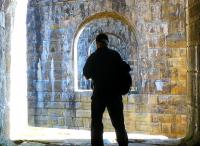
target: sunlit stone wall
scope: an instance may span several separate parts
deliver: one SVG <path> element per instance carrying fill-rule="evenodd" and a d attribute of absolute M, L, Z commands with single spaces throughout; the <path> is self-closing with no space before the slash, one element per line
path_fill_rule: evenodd
<path fill-rule="evenodd" d="M 6 50 L 6 46 L 4 45 L 7 38 L 2 37 L 6 34 L 5 25 L 5 13 L 1 8 L 0 10 L 0 119 L 2 119 L 6 118 L 5 117 L 6 112 L 5 114 L 6 107 L 4 105 L 6 101 L 5 100 L 5 95 L 8 93 L 4 92 L 7 90 L 5 90 L 7 85 L 7 80 L 6 76 L 3 76 L 7 73 L 6 68 L 5 58 L 7 55 L 8 54 L 4 51 L 8 51 Z M 4 121 L 1 120 L 0 122 L 0 126 L 1 125 L 5 124 Z M 3 135 L 5 131 L 1 132 L 0 132 L 0 135 Z M 2 129 L 0 129 L 0 131 L 2 131 Z"/>
<path fill-rule="evenodd" d="M 124 59 L 130 63 L 132 70 L 133 84 L 133 92 L 124 97 L 124 109 L 125 121 L 128 132 L 165 135 L 171 137 L 183 137 L 186 132 L 188 114 L 186 94 L 186 45 L 185 16 L 185 0 L 111 0 L 67 1 L 61 0 L 47 1 L 49 0 L 41 1 L 29 0 L 27 21 L 28 35 L 28 47 L 27 51 L 28 71 L 28 84 L 29 124 L 34 126 L 85 129 L 90 129 L 90 99 L 91 93 L 88 84 L 82 76 L 81 68 L 90 52 L 95 50 L 95 46 L 93 41 L 97 32 L 103 32 L 108 33 L 111 40 L 110 47 L 120 52 Z M 105 131 L 113 131 L 108 114 L 104 114 Z M 87 90 L 82 92 L 76 89 L 82 89 Z"/>
<path fill-rule="evenodd" d="M 187 52 L 188 64 L 188 98 L 191 98 L 191 101 L 189 105 L 190 108 L 193 113 L 192 117 L 190 118 L 191 122 L 189 130 L 187 137 L 193 137 L 189 140 L 188 141 L 188 145 L 200 145 L 200 95 L 199 97 L 200 91 L 200 76 L 199 72 L 200 68 L 200 15 L 199 11 L 200 5 L 200 1 L 190 0 L 188 2 L 187 17 L 188 22 L 187 20 L 188 39 L 188 48 Z"/>

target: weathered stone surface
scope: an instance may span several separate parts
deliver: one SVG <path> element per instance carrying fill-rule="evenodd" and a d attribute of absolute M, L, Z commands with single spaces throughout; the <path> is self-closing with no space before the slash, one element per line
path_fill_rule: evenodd
<path fill-rule="evenodd" d="M 90 82 L 86 81 L 82 74 L 82 68 L 89 54 L 95 50 L 94 38 L 101 31 L 109 33 L 110 47 L 117 50 L 121 54 L 123 59 L 127 60 L 130 64 L 132 69 L 133 88 L 133 94 L 123 98 L 126 124 L 127 122 L 128 131 L 135 129 L 141 132 L 151 133 L 151 128 L 139 128 L 141 127 L 130 128 L 137 122 L 138 118 L 130 118 L 135 114 L 144 114 L 164 116 L 167 114 L 170 116 L 175 115 L 187 115 L 186 104 L 186 51 L 185 10 L 184 12 L 185 1 L 142 1 L 138 0 L 134 1 L 106 1 L 82 1 L 84 2 L 73 1 L 69 2 L 57 1 L 52 2 L 48 1 L 43 2 L 29 1 L 29 8 L 27 17 L 28 21 L 28 45 L 28 51 L 28 62 L 30 67 L 28 71 L 28 75 L 30 82 L 28 90 L 31 93 L 37 92 L 37 94 L 29 97 L 30 107 L 41 108 L 49 108 L 56 111 L 58 109 L 63 108 L 74 111 L 76 118 L 90 118 L 90 114 L 87 114 L 90 109 L 90 92 L 80 92 L 76 90 L 90 90 Z M 169 136 L 176 137 L 176 130 L 168 129 L 172 124 L 174 128 L 178 123 L 173 123 L 169 120 L 162 121 L 159 117 L 157 121 L 146 120 L 144 116 L 140 122 L 147 122 L 147 125 L 157 124 L 161 125 L 165 122 L 164 131 L 162 129 L 153 131 L 154 134 L 164 133 Z M 79 127 L 84 127 L 84 122 L 78 122 L 83 124 Z M 67 101 L 66 105 L 61 103 Z M 58 113 L 59 117 L 63 114 Z M 132 123 L 127 121 L 133 120 Z M 110 126 L 106 127 L 110 130 Z"/>
<path fill-rule="evenodd" d="M 10 0 L 6 1 L 4 0 L 0 0 L 0 145 L 5 146 L 10 146 L 14 145 L 9 139 L 9 98 L 10 92 L 9 94 L 10 84 L 10 79 L 9 81 L 10 75 L 10 48 L 11 24 L 11 20 L 13 16 L 14 7 L 9 7 L 13 4 L 12 3 Z"/>
<path fill-rule="evenodd" d="M 193 135 L 186 136 L 193 140 L 187 143 L 189 145 L 193 144 L 199 140 L 199 110 L 199 60 L 199 38 L 199 8 L 200 2 L 193 0 L 188 1 L 189 5 L 188 43 L 188 49 L 186 54 L 185 7 L 186 5 L 186 0 L 178 0 L 168 1 L 162 0 L 152 1 L 148 0 L 104 1 L 47 1 L 38 1 L 30 0 L 29 3 L 27 19 L 30 20 L 27 25 L 28 29 L 28 48 L 27 52 L 28 64 L 28 89 L 29 111 L 29 124 L 34 125 L 47 127 L 71 128 L 90 129 L 90 117 L 89 112 L 83 111 L 90 111 L 90 91 L 84 92 L 76 92 L 74 87 L 76 83 L 80 89 L 89 89 L 88 83 L 82 80 L 81 66 L 85 63 L 81 61 L 87 58 L 88 45 L 90 50 L 94 49 L 93 41 L 98 31 L 103 27 L 104 31 L 115 34 L 110 36 L 112 44 L 118 44 L 113 47 L 120 46 L 122 55 L 127 59 L 126 52 L 129 46 L 133 48 L 128 60 L 131 64 L 134 84 L 134 94 L 124 97 L 125 121 L 127 126 L 128 132 L 137 132 L 149 134 L 162 134 L 167 136 L 176 138 L 185 136 L 186 133 L 193 133 L 191 129 L 195 131 Z M 0 108 L 0 130 L 1 145 L 14 145 L 6 139 L 8 139 L 9 119 L 8 120 L 9 75 L 10 25 L 11 9 L 7 11 L 10 1 L 0 0 Z M 83 48 L 83 51 L 78 50 L 80 54 L 78 71 L 79 79 L 78 83 L 74 82 L 75 73 L 74 70 L 74 60 L 77 59 L 74 55 L 74 39 L 78 39 L 78 48 Z M 104 117 L 106 131 L 113 131 L 107 112 Z M 94 15 L 101 12 L 111 12 L 116 11 L 118 15 L 107 13 L 102 15 Z M 84 30 L 79 37 L 77 37 L 77 33 L 83 28 Z M 121 39 L 117 42 L 116 36 L 122 36 L 125 41 Z M 186 73 L 188 68 L 188 76 Z M 188 124 L 192 126 L 187 127 Z"/>

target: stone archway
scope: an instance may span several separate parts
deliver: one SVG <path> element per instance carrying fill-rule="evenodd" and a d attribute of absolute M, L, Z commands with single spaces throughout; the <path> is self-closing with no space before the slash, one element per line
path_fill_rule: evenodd
<path fill-rule="evenodd" d="M 83 76 L 82 73 L 83 66 L 89 54 L 94 51 L 96 47 L 95 46 L 94 42 L 95 38 L 98 33 L 103 32 L 107 34 L 109 38 L 109 47 L 119 52 L 123 59 L 127 61 L 131 66 L 132 67 L 133 89 L 137 89 L 136 85 L 138 81 L 139 77 L 138 72 L 138 46 L 137 39 L 135 34 L 136 34 L 134 27 L 130 24 L 126 18 L 115 12 L 100 12 L 102 13 L 98 13 L 91 16 L 81 23 L 75 36 L 74 43 L 74 61 L 75 73 L 77 73 L 75 76 L 75 90 L 79 91 L 80 90 L 86 90 L 90 89 L 90 85 L 89 81 L 86 81 Z"/>
<path fill-rule="evenodd" d="M 190 90 L 192 94 L 192 96 L 195 95 L 195 98 L 191 97 L 195 100 L 191 101 L 193 102 L 193 105 L 190 105 L 190 103 L 188 103 L 188 106 L 193 108 L 191 112 L 192 112 L 191 115 L 193 115 L 189 118 L 194 118 L 195 120 L 189 124 L 191 124 L 191 131 L 186 139 L 187 142 L 189 138 L 189 141 L 193 144 L 198 141 L 199 137 L 199 121 L 200 121 L 197 116 L 194 116 L 200 113 L 199 112 L 199 108 L 198 103 L 199 99 L 198 98 L 199 92 L 199 88 L 194 88 L 198 86 L 191 86 Z M 189 55 L 189 59 L 190 58 L 192 62 L 191 63 L 192 67 L 196 62 L 194 62 L 199 60 L 198 59 L 194 61 L 194 60 L 192 59 L 195 59 L 199 57 L 199 53 L 198 56 L 195 52 L 191 50 L 196 49 L 197 52 L 199 52 L 199 49 L 197 49 L 198 47 L 200 45 L 197 45 L 197 47 L 190 47 L 193 48 L 188 50 L 191 55 Z M 3 134 L 3 139 L 8 135 L 4 135 L 6 133 L 8 133 L 4 131 L 6 130 L 9 124 L 8 120 L 9 119 L 3 119 L 3 124 L 2 123 L 0 128 L 4 129 L 3 130 L 3 132 L 1 131 L 2 136 Z M 198 11 L 198 9 L 193 9 L 192 7 L 195 6 L 193 7 L 197 8 L 195 7 L 199 5 L 199 3 L 193 3 L 193 1 L 189 1 L 191 6 L 190 11 L 191 13 L 196 14 L 192 12 L 196 11 L 194 10 Z M 199 85 L 198 80 L 199 79 L 195 77 L 200 77 L 198 76 L 191 76 L 191 80 L 190 85 L 192 85 L 192 82 L 193 80 L 196 84 L 193 85 Z M 8 109 L 8 106 L 6 101 L 9 99 L 7 94 L 9 94 L 9 92 L 7 91 L 5 91 L 6 93 L 3 99 L 5 98 L 5 103 L 3 100 L 3 105 L 5 105 L 7 110 Z M 190 25 L 191 29 L 190 27 L 189 32 L 191 32 L 191 34 L 195 33 L 191 31 L 192 30 L 196 30 L 196 26 L 199 26 L 197 25 Z M 2 113 L 5 114 L 5 118 L 8 115 L 6 110 L 5 109 L 1 109 L 3 110 Z M 193 18 L 191 16 L 189 20 L 192 22 Z M 196 32 L 194 36 L 195 37 L 197 38 L 198 33 L 197 35 Z M 192 40 L 193 40 L 193 37 L 190 36 L 189 38 Z M 7 90 L 6 87 L 3 86 L 3 89 L 6 90 Z M 197 70 L 193 70 L 194 72 L 191 72 L 191 75 Z M 194 46 L 196 42 L 198 42 L 198 38 L 197 41 L 194 42 Z M 9 55 L 6 55 L 7 58 L 9 58 Z M 198 65 L 195 65 L 195 67 L 198 67 Z M 195 22 L 198 23 L 197 19 Z M 197 55 L 196 57 L 193 56 Z M 2 45 L 5 46 L 5 44 Z M 195 14 L 194 17 L 196 16 Z M 5 26 L 8 27 L 10 26 Z M 199 31 L 194 31 L 197 32 Z M 1 63 L 3 64 L 2 61 Z M 6 64 L 7 65 L 10 63 Z M 198 89 L 198 94 L 197 92 Z M 8 47 L 7 49 L 9 49 Z M 197 74 L 196 72 L 195 74 Z M 1 126 L 3 125 L 3 127 Z M 188 145 L 190 145 L 189 143 Z M 193 28 L 194 26 L 194 29 Z"/>

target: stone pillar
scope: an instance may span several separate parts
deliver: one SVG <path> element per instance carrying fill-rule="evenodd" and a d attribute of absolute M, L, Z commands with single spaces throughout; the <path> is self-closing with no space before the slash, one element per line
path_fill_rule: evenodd
<path fill-rule="evenodd" d="M 199 11 L 200 5 L 200 1 L 194 0 L 188 0 L 187 9 L 186 8 L 187 14 L 187 36 L 188 44 L 187 42 L 188 51 L 187 49 L 188 71 L 188 98 L 191 98 L 189 105 L 190 117 L 189 121 L 188 134 L 183 141 L 184 144 L 190 146 L 196 146 L 200 144 L 200 94 L 199 96 L 200 90 L 200 62 L 200 15 Z"/>
<path fill-rule="evenodd" d="M 10 65 L 10 46 L 11 18 L 12 18 L 14 13 L 13 14 L 14 7 L 12 7 L 14 2 L 14 0 L 12 4 L 10 0 L 0 0 L 0 145 L 3 146 L 3 145 L 6 146 L 13 145 L 11 141 L 9 139 L 9 108 L 8 104 L 9 98 L 9 75 L 10 69 L 9 71 Z"/>

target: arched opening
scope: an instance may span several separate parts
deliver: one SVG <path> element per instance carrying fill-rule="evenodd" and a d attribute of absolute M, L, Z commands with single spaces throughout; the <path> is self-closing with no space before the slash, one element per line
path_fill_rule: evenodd
<path fill-rule="evenodd" d="M 75 35 L 73 46 L 74 46 L 74 66 L 75 78 L 74 82 L 75 86 L 75 91 L 85 91 L 90 90 L 90 81 L 86 81 L 82 74 L 83 65 L 84 65 L 88 56 L 96 49 L 95 42 L 95 38 L 98 33 L 103 32 L 107 34 L 108 34 L 109 40 L 110 40 L 108 46 L 112 49 L 114 49 L 119 52 L 123 59 L 127 61 L 130 65 L 132 67 L 131 76 L 132 74 L 133 84 L 132 91 L 134 92 L 138 92 L 139 73 L 138 62 L 138 44 L 136 36 L 136 33 L 133 26 L 127 21 L 125 17 L 122 16 L 115 12 L 103 12 L 92 15 L 81 23 Z"/>

